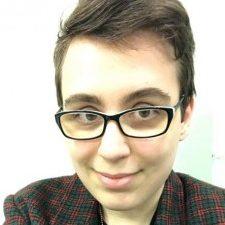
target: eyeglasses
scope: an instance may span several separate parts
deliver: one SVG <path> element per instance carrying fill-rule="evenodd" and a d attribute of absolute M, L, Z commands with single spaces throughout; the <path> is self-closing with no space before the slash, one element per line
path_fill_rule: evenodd
<path fill-rule="evenodd" d="M 182 97 L 179 102 L 174 106 L 155 106 L 135 108 L 126 110 L 114 115 L 107 115 L 103 113 L 95 111 L 83 110 L 64 111 L 63 112 L 61 108 L 55 115 L 56 122 L 65 137 L 76 140 L 88 140 L 97 138 L 103 136 L 107 126 L 107 123 L 111 120 L 116 121 L 120 130 L 125 136 L 137 138 L 149 138 L 158 136 L 166 133 L 169 127 L 174 116 L 175 112 L 182 102 L 184 97 Z"/>

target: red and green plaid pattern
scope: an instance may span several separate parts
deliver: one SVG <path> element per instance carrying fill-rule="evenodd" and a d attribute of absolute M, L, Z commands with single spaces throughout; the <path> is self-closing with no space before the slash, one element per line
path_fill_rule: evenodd
<path fill-rule="evenodd" d="M 91 195 L 83 185 L 77 175 L 71 176 L 48 179 L 36 182 L 26 187 L 14 195 L 7 196 L 4 204 L 5 220 L 4 225 L 54 225 L 96 225 L 100 224 L 100 219 L 98 211 L 99 204 Z M 225 190 L 203 182 L 184 174 L 172 172 L 167 180 L 156 211 L 154 219 L 151 224 L 158 225 L 210 225 L 225 225 Z"/>

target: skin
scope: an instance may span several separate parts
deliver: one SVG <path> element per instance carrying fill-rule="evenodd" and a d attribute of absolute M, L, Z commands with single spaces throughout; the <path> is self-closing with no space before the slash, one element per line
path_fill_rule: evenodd
<path fill-rule="evenodd" d="M 186 135 L 193 109 L 193 99 L 186 109 L 183 119 L 179 107 L 176 112 L 169 129 L 166 134 L 157 137 L 140 139 L 128 137 L 123 135 L 114 121 L 109 122 L 104 136 L 97 139 L 81 141 L 66 139 L 67 144 L 75 170 L 85 186 L 90 192 L 101 204 L 103 208 L 105 221 L 109 224 L 149 224 L 155 211 L 166 180 L 170 173 L 174 162 L 179 141 L 184 139 Z M 134 47 L 116 48 L 95 38 L 85 37 L 74 38 L 66 55 L 62 71 L 62 93 L 64 105 L 64 110 L 72 110 L 81 109 L 96 110 L 110 115 L 135 106 L 145 106 L 150 104 L 174 106 L 179 100 L 178 64 L 173 58 L 173 52 L 168 44 L 162 41 L 155 34 L 144 33 L 131 36 L 126 40 Z M 98 178 L 96 172 L 103 172 L 112 174 L 137 172 L 129 188 L 118 190 L 112 190 L 105 187 Z M 170 98 L 166 99 L 159 95 L 153 95 L 137 98 L 129 102 L 123 102 L 124 98 L 133 92 L 145 88 L 158 88 Z M 76 101 L 76 96 L 69 102 L 68 98 L 75 94 L 83 94 L 94 95 L 99 98 L 99 103 L 80 101 Z"/>

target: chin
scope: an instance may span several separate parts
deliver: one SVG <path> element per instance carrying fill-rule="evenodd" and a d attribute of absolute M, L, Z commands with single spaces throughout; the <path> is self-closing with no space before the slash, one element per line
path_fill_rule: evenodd
<path fill-rule="evenodd" d="M 126 211 L 131 210 L 137 207 L 142 202 L 138 202 L 137 199 L 139 199 L 138 197 L 134 198 L 130 193 L 122 193 L 124 194 L 118 193 L 111 193 L 113 194 L 103 196 L 102 194 L 99 196 L 98 201 L 106 208 L 111 210 L 120 211 Z"/>
<path fill-rule="evenodd" d="M 102 202 L 102 205 L 106 208 L 110 210 L 117 211 L 128 211 L 133 209 L 136 208 L 135 205 L 128 204 L 124 204 L 124 202 L 122 205 L 121 201 L 119 202 L 117 203 L 119 204 L 111 203 L 112 204 L 108 203 L 104 204 Z"/>

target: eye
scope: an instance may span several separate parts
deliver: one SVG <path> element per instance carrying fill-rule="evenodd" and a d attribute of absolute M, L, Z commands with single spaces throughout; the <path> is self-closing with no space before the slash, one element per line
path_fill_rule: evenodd
<path fill-rule="evenodd" d="M 134 115 L 136 117 L 138 118 L 136 119 L 150 119 L 154 118 L 159 114 L 159 110 L 155 109 L 144 109 L 142 110 L 137 110 Z"/>
<path fill-rule="evenodd" d="M 151 110 L 144 110 L 142 111 L 138 111 L 138 113 L 140 116 L 140 117 L 144 118 L 148 117 L 151 113 Z"/>
<path fill-rule="evenodd" d="M 81 124 L 85 125 L 97 123 L 101 120 L 102 120 L 100 116 L 96 114 L 92 113 L 82 112 L 78 112 L 76 113 L 71 113 L 63 115 L 61 119 L 66 122 L 76 124 L 80 124 L 81 126 Z"/>
<path fill-rule="evenodd" d="M 89 123 L 97 121 L 99 118 L 99 116 L 95 114 L 87 113 L 80 113 L 76 115 L 76 119 L 83 123 Z"/>
<path fill-rule="evenodd" d="M 88 113 L 84 115 L 86 120 L 91 121 L 97 120 L 95 119 L 99 116 L 92 114 L 88 114 Z"/>

